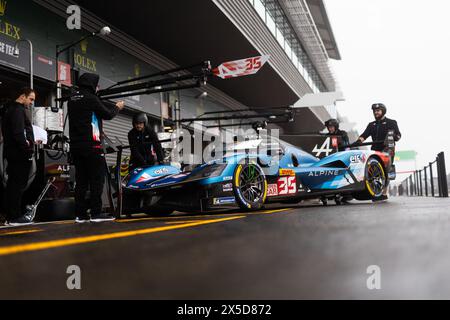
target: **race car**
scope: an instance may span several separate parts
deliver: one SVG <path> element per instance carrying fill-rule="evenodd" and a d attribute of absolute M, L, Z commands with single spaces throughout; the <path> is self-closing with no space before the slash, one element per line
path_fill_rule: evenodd
<path fill-rule="evenodd" d="M 187 211 L 206 212 L 218 209 L 237 208 L 250 211 L 262 209 L 266 203 L 298 203 L 304 200 L 336 195 L 347 195 L 359 200 L 376 200 L 381 198 L 389 182 L 389 172 L 392 176 L 392 162 L 390 153 L 362 150 L 351 150 L 337 153 L 323 159 L 318 159 L 299 148 L 278 139 L 262 137 L 233 145 L 223 157 L 204 164 L 185 173 L 173 166 L 166 165 L 133 169 L 119 184 L 118 214 L 146 213 L 150 215 L 168 215 L 175 211 Z"/>

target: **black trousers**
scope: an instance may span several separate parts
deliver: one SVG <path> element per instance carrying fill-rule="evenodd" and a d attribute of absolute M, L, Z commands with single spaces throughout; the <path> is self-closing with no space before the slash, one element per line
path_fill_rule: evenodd
<path fill-rule="evenodd" d="M 18 218 L 22 216 L 24 212 L 24 207 L 22 201 L 23 196 L 26 190 L 27 185 L 29 180 L 30 171 L 32 166 L 32 161 L 24 159 L 8 158 L 7 157 L 8 163 L 7 171 L 8 175 L 8 180 L 5 195 L 6 217 L 8 221 Z"/>
<path fill-rule="evenodd" d="M 86 215 L 88 210 L 91 209 L 91 215 L 97 215 L 102 213 L 102 197 L 106 175 L 106 161 L 103 155 L 97 153 L 92 150 L 74 150 L 72 153 L 72 159 L 75 166 L 76 173 L 75 177 L 76 181 L 75 195 L 76 211 L 77 216 L 81 216 Z M 90 192 L 90 196 L 88 200 L 87 196 L 88 189 Z"/>

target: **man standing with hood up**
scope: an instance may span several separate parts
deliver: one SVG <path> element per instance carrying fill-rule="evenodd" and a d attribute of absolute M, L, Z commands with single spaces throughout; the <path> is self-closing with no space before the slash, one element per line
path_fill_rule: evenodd
<path fill-rule="evenodd" d="M 78 80 L 79 91 L 71 97 L 68 105 L 69 113 L 70 141 L 72 160 L 75 166 L 76 172 L 76 182 L 75 199 L 76 205 L 77 223 L 114 221 L 114 217 L 109 214 L 102 213 L 102 196 L 106 174 L 106 163 L 103 146 L 103 120 L 112 120 L 124 107 L 124 102 L 120 101 L 115 105 L 105 105 L 96 94 L 98 90 L 99 76 L 95 74 L 85 73 Z M 90 200 L 86 199 L 88 189 L 90 192 Z M 91 217 L 87 214 L 90 208 Z"/>

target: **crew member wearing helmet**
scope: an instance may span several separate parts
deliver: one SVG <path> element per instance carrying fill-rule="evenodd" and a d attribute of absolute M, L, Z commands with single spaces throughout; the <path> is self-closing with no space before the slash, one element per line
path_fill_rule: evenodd
<path fill-rule="evenodd" d="M 379 103 L 373 105 L 372 108 L 375 119 L 375 121 L 370 123 L 365 131 L 361 136 L 358 141 L 362 143 L 370 137 L 371 137 L 373 142 L 384 142 L 388 136 L 389 132 L 392 131 L 394 132 L 394 141 L 399 142 L 402 136 L 398 126 L 397 121 L 390 119 L 386 118 L 387 111 L 387 107 L 383 104 Z M 372 150 L 381 152 L 385 150 L 385 145 L 386 144 L 382 143 L 372 145 Z M 381 201 L 388 199 L 387 193 L 389 189 L 385 188 L 384 194 L 381 198 L 373 201 Z M 392 165 L 393 165 L 395 156 L 393 153 L 392 158 Z M 392 167 L 395 171 L 394 165 Z"/>
<path fill-rule="evenodd" d="M 337 137 L 337 147 L 339 152 L 344 151 L 350 144 L 348 135 L 346 131 L 340 130 L 340 124 L 338 120 L 334 119 L 331 119 L 327 121 L 326 120 L 325 125 L 328 130 L 328 135 Z"/>
<path fill-rule="evenodd" d="M 386 117 L 387 109 L 385 105 L 379 103 L 372 106 L 373 113 L 376 120 L 370 123 L 364 133 L 360 136 L 359 141 L 362 143 L 371 137 L 373 142 L 384 142 L 390 130 L 394 132 L 394 138 L 396 142 L 400 141 L 402 136 L 399 129 L 397 122 Z M 372 146 L 372 150 L 382 152 L 385 148 L 384 144 L 376 144 Z"/>
<path fill-rule="evenodd" d="M 148 126 L 148 118 L 146 114 L 142 113 L 134 116 L 133 121 L 133 129 L 129 132 L 128 137 L 129 143 L 131 147 L 130 169 L 146 166 L 153 166 L 157 164 L 157 162 L 162 163 L 164 162 L 164 153 L 161 144 L 155 131 Z"/>

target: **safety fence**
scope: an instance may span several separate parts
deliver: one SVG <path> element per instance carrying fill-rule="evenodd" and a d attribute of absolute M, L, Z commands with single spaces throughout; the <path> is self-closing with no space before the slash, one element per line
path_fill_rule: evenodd
<path fill-rule="evenodd" d="M 421 170 L 414 171 L 411 176 L 404 180 L 398 188 L 398 192 L 399 196 L 418 197 L 436 197 L 449 198 L 449 192 L 444 152 L 442 152 L 437 156 L 436 161 L 430 162 L 428 166 Z"/>

